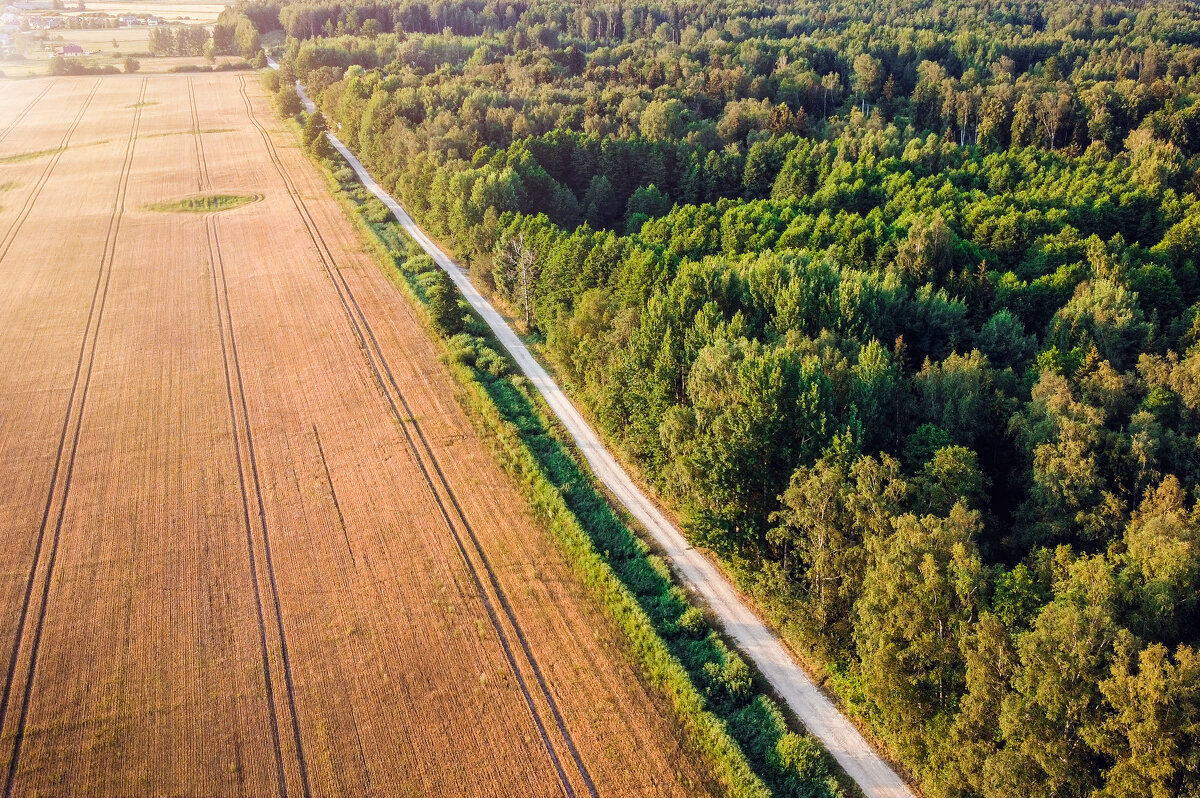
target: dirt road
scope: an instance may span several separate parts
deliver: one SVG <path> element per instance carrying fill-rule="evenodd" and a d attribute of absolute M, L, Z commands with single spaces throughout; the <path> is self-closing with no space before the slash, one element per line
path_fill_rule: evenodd
<path fill-rule="evenodd" d="M 0 774 L 4 795 L 137 796 L 707 795 L 710 777 L 682 748 L 669 711 L 639 681 L 617 633 L 572 574 L 570 565 L 534 519 L 455 401 L 455 384 L 410 308 L 371 260 L 318 173 L 278 124 L 253 75 L 61 78 L 0 86 L 0 513 L 6 544 L 0 552 Z M 229 209 L 215 214 L 187 212 L 197 199 L 219 195 Z"/>
<path fill-rule="evenodd" d="M 648 531 L 665 552 L 685 583 L 699 594 L 716 615 L 726 633 L 749 658 L 808 729 L 826 747 L 869 798 L 911 798 L 913 793 L 854 727 L 817 688 L 785 648 L 748 607 L 716 567 L 688 544 L 680 532 L 634 483 L 554 381 L 488 301 L 471 284 L 464 271 L 422 231 L 395 200 L 386 194 L 347 148 L 331 134 L 330 139 L 365 184 L 393 213 L 405 229 L 452 278 L 463 296 L 483 318 L 575 440 L 598 478 Z"/>

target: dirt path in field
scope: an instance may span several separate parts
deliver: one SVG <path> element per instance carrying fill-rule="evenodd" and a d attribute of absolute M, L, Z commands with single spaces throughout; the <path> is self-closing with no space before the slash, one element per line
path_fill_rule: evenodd
<path fill-rule="evenodd" d="M 0 203 L 0 473 L 9 489 L 0 493 L 0 676 L 6 679 L 0 715 L 0 773 L 8 796 L 335 796 L 464 795 L 578 796 L 712 794 L 711 778 L 682 745 L 670 711 L 638 679 L 616 630 L 593 603 L 454 401 L 455 384 L 407 304 L 370 259 L 316 170 L 275 119 L 256 81 L 226 74 L 25 82 L 20 92 L 0 96 L 0 186 L 11 184 Z M 198 214 L 154 210 L 182 199 L 213 193 L 256 199 L 229 212 Z M 53 154 L 2 160 L 55 145 Z"/>
<path fill-rule="evenodd" d="M 662 548 L 687 586 L 696 591 L 718 618 L 725 632 L 754 664 L 810 732 L 818 738 L 869 798 L 912 798 L 912 791 L 817 687 L 771 631 L 754 614 L 712 562 L 691 547 L 681 533 L 632 480 L 550 376 L 491 304 L 473 287 L 463 270 L 428 237 L 394 199 L 385 193 L 357 158 L 331 133 L 329 138 L 367 188 L 388 207 L 405 229 L 452 279 L 466 300 L 478 312 L 567 429 L 599 479 L 651 535 Z M 302 92 L 302 98 L 311 113 L 315 108 Z"/>

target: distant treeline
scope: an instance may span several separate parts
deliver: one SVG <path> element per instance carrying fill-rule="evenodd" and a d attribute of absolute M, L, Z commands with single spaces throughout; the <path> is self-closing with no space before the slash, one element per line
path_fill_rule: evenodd
<path fill-rule="evenodd" d="M 149 50 L 152 56 L 198 56 L 212 53 L 210 30 L 201 26 L 163 26 L 151 28 L 149 34 Z"/>

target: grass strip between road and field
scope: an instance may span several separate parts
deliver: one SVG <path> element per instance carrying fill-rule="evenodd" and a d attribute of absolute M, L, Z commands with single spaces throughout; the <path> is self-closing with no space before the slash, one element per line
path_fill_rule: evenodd
<path fill-rule="evenodd" d="M 331 189 L 365 235 L 376 255 L 394 271 L 388 275 L 418 310 L 432 337 L 440 342 L 453 375 L 464 390 L 466 407 L 505 469 L 514 476 L 539 519 L 564 550 L 577 575 L 626 637 L 632 655 L 646 682 L 667 699 L 692 748 L 697 751 L 730 796 L 839 796 L 845 793 L 830 758 L 810 735 L 790 732 L 784 715 L 747 663 L 713 629 L 702 610 L 690 604 L 686 590 L 674 581 L 669 567 L 612 507 L 588 469 L 571 448 L 567 435 L 553 422 L 526 378 L 517 374 L 483 322 L 463 309 L 465 331 L 446 339 L 429 320 L 426 291 L 438 268 L 393 220 L 380 202 L 366 192 L 340 162 L 323 162 Z"/>

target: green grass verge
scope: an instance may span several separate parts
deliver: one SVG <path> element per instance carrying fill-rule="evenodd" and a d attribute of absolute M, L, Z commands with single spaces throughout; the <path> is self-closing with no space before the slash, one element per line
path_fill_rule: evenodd
<path fill-rule="evenodd" d="M 702 610 L 690 604 L 686 590 L 675 582 L 669 568 L 615 511 L 526 378 L 512 373 L 512 365 L 483 323 L 463 305 L 465 332 L 442 340 L 449 365 L 464 392 L 467 409 L 504 466 L 517 480 L 539 519 L 566 553 L 578 577 L 620 629 L 644 679 L 667 699 L 688 739 L 729 795 L 834 798 L 845 795 L 832 761 L 811 736 L 790 731 L 784 715 L 748 664 L 714 631 Z M 419 310 L 433 336 L 440 337 L 427 318 L 425 290 L 437 267 L 390 217 L 382 203 L 367 193 L 340 160 L 327 171 L 331 188 L 364 233 L 378 257 L 392 269 L 392 280 Z"/>
<path fill-rule="evenodd" d="M 36 151 L 32 151 L 0 157 L 0 164 L 8 164 L 21 162 L 54 155 L 62 151 L 62 148 L 51 148 Z"/>
<path fill-rule="evenodd" d="M 56 148 L 52 148 L 13 154 L 8 156 L 0 157 L 0 164 L 11 164 L 55 155 L 64 151 L 66 147 L 60 147 Z M 69 145 L 74 149 L 89 147 L 98 146 L 108 143 L 110 140 L 106 139 Z M 8 183 L 9 188 L 16 183 Z"/>
<path fill-rule="evenodd" d="M 146 210 L 162 212 L 195 213 L 208 213 L 229 210 L 258 201 L 262 197 L 249 195 L 233 195 L 219 194 L 185 198 L 171 202 L 148 204 L 144 206 Z"/>
<path fill-rule="evenodd" d="M 183 135 L 188 136 L 198 134 L 218 134 L 222 133 L 233 132 L 234 128 L 210 128 L 208 129 L 201 129 L 197 131 L 189 129 L 147 134 L 139 134 L 139 140 L 149 139 L 173 136 L 179 136 Z"/>

